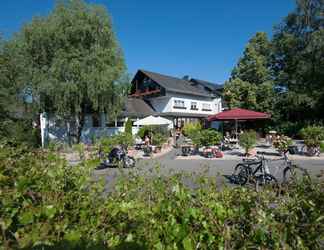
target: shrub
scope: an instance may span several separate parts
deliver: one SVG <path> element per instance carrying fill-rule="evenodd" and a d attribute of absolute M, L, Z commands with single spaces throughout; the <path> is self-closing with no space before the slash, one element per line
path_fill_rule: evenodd
<path fill-rule="evenodd" d="M 320 126 L 308 126 L 308 127 L 301 129 L 300 134 L 301 136 L 304 140 L 305 145 L 308 147 L 319 147 L 322 140 L 324 140 L 324 127 Z"/>
<path fill-rule="evenodd" d="M 320 152 L 323 153 L 324 153 L 324 144 L 323 140 L 320 144 Z"/>
<path fill-rule="evenodd" d="M 7 119 L 3 121 L 0 121 L 0 139 L 2 138 L 8 141 L 9 139 L 12 143 L 17 144 L 26 144 L 30 147 L 39 147 L 41 143 L 40 132 L 40 130 L 32 127 L 32 123 L 33 121 L 29 119 L 23 119 L 13 120 Z"/>
<path fill-rule="evenodd" d="M 152 144 L 157 146 L 160 147 L 167 141 L 167 137 L 160 133 L 155 133 L 152 138 Z"/>
<path fill-rule="evenodd" d="M 213 180 L 197 173 L 193 176 L 178 175 L 166 177 L 153 170 L 149 172 L 121 174 L 115 185 L 108 194 L 102 196 L 104 183 L 100 181 L 90 181 L 95 162 L 85 162 L 72 168 L 54 154 L 37 151 L 30 152 L 26 147 L 16 148 L 1 144 L 0 149 L 0 246 L 4 249 L 122 249 L 291 249 L 322 249 L 323 201 L 324 203 L 323 182 L 305 180 L 279 195 L 269 190 L 258 192 L 242 187 L 220 187 Z M 182 183 L 185 176 L 196 188 L 192 190 Z"/>
<path fill-rule="evenodd" d="M 201 130 L 200 135 L 200 145 L 205 146 L 212 146 L 220 144 L 220 143 L 222 139 L 222 134 L 215 130 L 211 129 L 203 129 L 205 130 Z"/>
<path fill-rule="evenodd" d="M 153 131 L 154 133 L 154 128 L 151 126 L 142 126 L 139 130 L 137 134 L 140 138 L 144 139 L 145 136 L 151 134 Z"/>
<path fill-rule="evenodd" d="M 186 123 L 183 128 L 183 130 L 182 130 L 184 135 L 189 137 L 194 136 L 194 134 L 200 131 L 201 131 L 202 127 L 200 123 L 196 122 L 197 123 Z"/>
<path fill-rule="evenodd" d="M 285 136 L 282 135 L 282 136 L 277 137 L 273 142 L 274 147 L 280 152 L 287 152 L 289 147 L 290 146 L 292 145 L 292 141 L 289 137 Z"/>
<path fill-rule="evenodd" d="M 80 159 L 83 160 L 85 159 L 85 145 L 82 143 L 78 143 L 80 144 L 74 144 L 73 147 L 74 150 L 77 151 Z"/>
<path fill-rule="evenodd" d="M 125 133 L 127 134 L 131 134 L 132 136 L 132 120 L 129 118 L 128 118 L 125 124 Z"/>
<path fill-rule="evenodd" d="M 256 144 L 257 136 L 256 132 L 251 130 L 252 131 L 247 131 L 240 135 L 239 142 L 240 146 L 242 146 L 245 150 L 246 155 Z"/>
<path fill-rule="evenodd" d="M 134 143 L 134 139 L 132 135 L 131 134 L 123 133 L 119 133 L 119 134 L 107 137 L 100 139 L 97 145 L 97 147 L 101 149 L 104 153 L 108 153 L 115 147 L 120 145 L 124 145 L 126 148 L 133 145 Z"/>
<path fill-rule="evenodd" d="M 290 137 L 295 137 L 299 135 L 299 131 L 301 130 L 304 125 L 304 123 L 299 122 L 295 122 L 285 121 L 287 122 L 283 122 L 276 127 L 274 129 L 275 130 L 280 134 L 289 136 Z M 272 130 L 274 130 L 273 129 L 269 129 Z"/>

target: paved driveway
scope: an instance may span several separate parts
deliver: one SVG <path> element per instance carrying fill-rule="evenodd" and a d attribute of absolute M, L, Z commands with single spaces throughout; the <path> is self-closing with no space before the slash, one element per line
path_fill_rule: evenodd
<path fill-rule="evenodd" d="M 235 165 L 241 161 L 239 160 L 210 159 L 190 160 L 175 159 L 180 152 L 176 148 L 170 152 L 156 159 L 143 159 L 138 161 L 135 169 L 123 169 L 126 173 L 130 171 L 137 171 L 140 173 L 154 174 L 154 169 L 159 165 L 159 170 L 162 175 L 171 175 L 178 172 L 195 173 L 203 173 L 210 177 L 215 177 L 218 183 L 228 183 L 228 180 L 223 176 L 228 176 L 232 174 Z M 304 160 L 297 160 L 293 162 L 307 169 L 312 176 L 318 175 L 324 170 L 324 160 L 320 160 L 315 158 Z M 119 169 L 110 168 L 94 172 L 95 177 L 102 177 L 106 179 L 107 183 L 107 188 L 110 189 L 114 185 L 116 178 L 120 173 Z M 273 162 L 273 167 L 277 164 L 282 164 L 282 162 Z"/>

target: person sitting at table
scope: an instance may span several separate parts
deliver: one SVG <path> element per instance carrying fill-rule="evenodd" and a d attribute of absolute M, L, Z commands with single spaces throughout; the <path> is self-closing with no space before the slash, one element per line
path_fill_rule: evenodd
<path fill-rule="evenodd" d="M 146 146 L 147 144 L 147 146 L 150 145 L 150 139 L 148 135 L 146 135 L 144 141 Z"/>

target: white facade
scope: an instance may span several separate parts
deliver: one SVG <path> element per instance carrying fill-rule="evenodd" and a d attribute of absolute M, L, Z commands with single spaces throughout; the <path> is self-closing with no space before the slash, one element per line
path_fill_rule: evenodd
<path fill-rule="evenodd" d="M 58 117 L 49 115 L 42 113 L 40 119 L 41 117 L 41 129 L 42 145 L 43 147 L 49 143 L 47 142 L 54 141 L 63 142 L 68 143 L 68 133 L 67 124 L 63 120 Z M 85 116 L 85 121 L 84 126 L 81 133 L 81 141 L 88 144 L 92 143 L 93 139 L 96 139 L 102 137 L 114 135 L 125 131 L 125 126 L 120 126 L 108 127 L 106 121 L 106 115 L 103 113 L 100 117 L 98 126 L 94 126 L 92 117 L 90 114 Z M 132 134 L 134 135 L 138 133 L 139 127 L 135 126 L 132 129 Z M 71 131 L 72 135 L 76 133 L 76 131 Z"/>
<path fill-rule="evenodd" d="M 206 115 L 210 115 L 218 113 L 222 111 L 222 105 L 221 98 L 215 98 L 213 99 L 205 97 L 185 95 L 183 94 L 174 93 L 174 96 L 165 96 L 157 97 L 149 99 L 150 103 L 157 112 L 162 113 L 177 113 Z"/>

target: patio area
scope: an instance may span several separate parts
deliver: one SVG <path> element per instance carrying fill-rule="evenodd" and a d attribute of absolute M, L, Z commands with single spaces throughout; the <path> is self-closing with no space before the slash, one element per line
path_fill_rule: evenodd
<path fill-rule="evenodd" d="M 197 154 L 184 156 L 180 152 L 176 159 L 182 160 L 219 160 L 241 160 L 246 157 L 244 148 L 237 145 L 237 147 L 230 150 L 226 150 L 222 151 L 223 157 L 219 158 L 215 157 L 208 158 L 203 156 L 203 147 Z M 279 159 L 283 157 L 274 146 L 267 145 L 265 138 L 261 138 L 257 143 L 255 147 L 255 151 L 259 154 L 264 154 L 265 157 L 269 159 Z M 324 160 L 324 154 L 322 153 L 318 156 L 311 157 L 303 154 L 304 153 L 298 153 L 294 154 L 289 154 L 289 160 Z M 297 147 L 300 151 L 302 147 L 303 149 L 304 144 L 302 140 L 293 140 L 293 145 Z"/>

